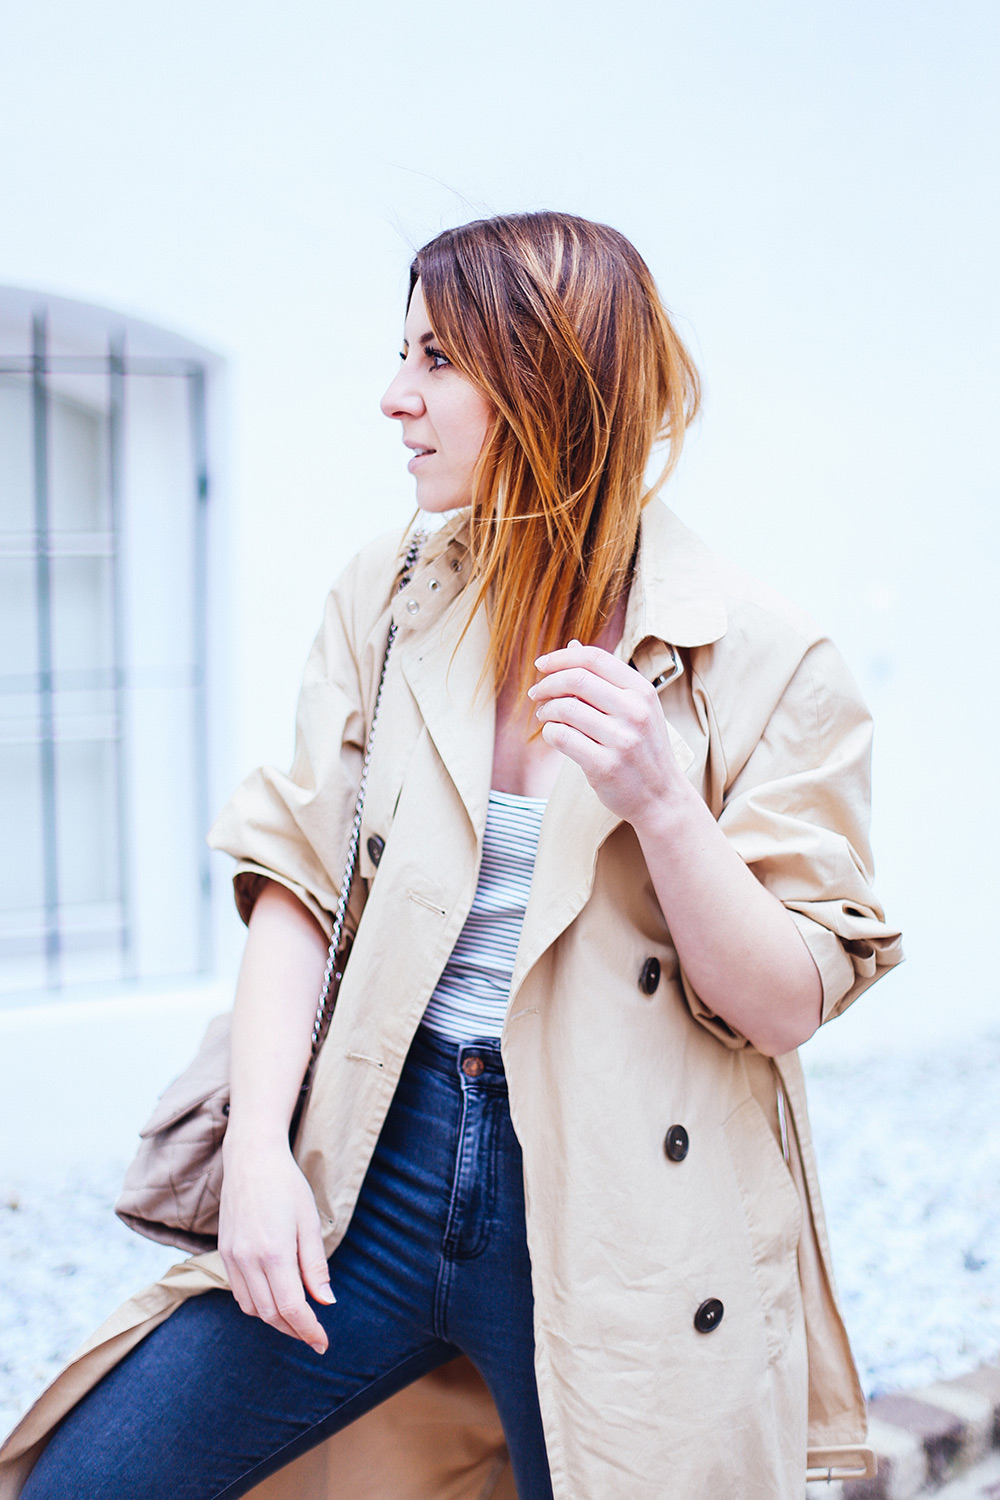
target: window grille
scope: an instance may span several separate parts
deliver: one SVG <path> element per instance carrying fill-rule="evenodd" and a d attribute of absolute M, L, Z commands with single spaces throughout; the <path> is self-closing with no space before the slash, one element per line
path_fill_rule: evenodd
<path fill-rule="evenodd" d="M 129 356 L 123 335 L 112 335 L 103 356 L 52 353 L 44 312 L 32 320 L 31 353 L 0 354 L 0 819 L 4 849 L 0 872 L 0 990 L 51 988 L 83 980 L 128 980 L 158 972 L 204 971 L 210 964 L 210 876 L 204 831 L 208 824 L 206 676 L 208 475 L 206 453 L 205 366 L 194 360 Z M 156 835 L 142 832 L 155 791 L 141 775 L 152 746 L 165 746 L 184 768 L 184 794 L 168 813 L 183 822 L 185 855 L 172 877 L 193 886 L 180 918 L 162 901 L 158 913 L 143 906 L 143 872 L 156 862 Z M 149 506 L 153 530 L 145 537 L 143 486 L 126 482 L 135 446 L 129 411 L 133 393 L 151 411 L 158 402 L 182 437 L 157 467 L 155 421 L 144 458 L 150 495 L 173 467 L 174 527 L 161 500 Z M 157 551 L 174 560 L 168 610 L 160 609 L 140 579 L 157 579 Z M 142 647 L 143 632 L 174 636 L 175 653 Z M 157 920 L 176 923 L 178 941 L 172 949 L 169 934 L 149 935 Z"/>

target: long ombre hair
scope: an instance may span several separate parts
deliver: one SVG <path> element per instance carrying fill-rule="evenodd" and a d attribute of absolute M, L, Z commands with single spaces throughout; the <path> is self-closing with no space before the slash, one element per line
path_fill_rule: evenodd
<path fill-rule="evenodd" d="M 410 268 L 410 293 L 419 279 L 434 335 L 453 364 L 485 393 L 496 414 L 477 467 L 471 506 L 471 540 L 474 574 L 490 610 L 491 668 L 497 689 L 514 669 L 527 683 L 534 657 L 573 638 L 594 640 L 630 582 L 642 507 L 667 479 L 679 459 L 684 432 L 699 407 L 698 373 L 666 313 L 648 267 L 626 237 L 610 227 L 564 213 L 540 212 L 492 217 L 443 232 L 419 251 Z M 667 444 L 665 462 L 651 486 L 644 479 L 655 443 Z"/>

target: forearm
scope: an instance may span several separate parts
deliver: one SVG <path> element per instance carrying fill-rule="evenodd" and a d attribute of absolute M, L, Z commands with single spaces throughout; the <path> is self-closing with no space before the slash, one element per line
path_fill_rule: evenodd
<path fill-rule="evenodd" d="M 287 1143 L 289 1124 L 310 1054 L 311 1030 L 327 955 L 327 939 L 312 916 L 291 892 L 273 881 L 262 889 L 252 914 L 233 1007 L 230 1112 L 226 1138 L 227 1154 L 244 1147 L 252 1150 L 281 1141 Z"/>
<path fill-rule="evenodd" d="M 787 910 L 750 872 L 692 786 L 676 777 L 669 796 L 658 799 L 634 824 L 653 884 L 686 976 L 703 1003 L 765 1054 L 778 1055 L 803 1043 L 821 1021 L 822 985 L 813 958 Z"/>
<path fill-rule="evenodd" d="M 327 951 L 325 936 L 306 908 L 283 886 L 270 881 L 261 891 L 253 910 L 233 1008 L 230 1116 L 223 1147 L 225 1165 L 219 1221 L 219 1247 L 234 1295 L 243 1311 L 324 1353 L 329 1341 L 304 1293 L 327 1305 L 333 1301 L 319 1219 L 311 1190 L 289 1151 L 288 1126 L 309 1056 L 311 1027 Z"/>

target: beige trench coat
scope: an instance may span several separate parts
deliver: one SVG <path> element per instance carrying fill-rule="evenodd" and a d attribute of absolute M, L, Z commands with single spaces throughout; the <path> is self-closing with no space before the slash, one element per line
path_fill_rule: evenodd
<path fill-rule="evenodd" d="M 806 1466 L 855 1462 L 865 1438 L 865 1407 L 836 1301 L 797 1055 L 766 1059 L 706 1008 L 685 980 L 632 830 L 602 805 L 575 764 L 564 763 L 545 813 L 502 1043 L 514 1126 L 522 1146 L 535 1307 L 536 1374 L 556 1500 L 801 1500 Z M 676 756 L 745 861 L 791 913 L 822 975 L 824 1019 L 840 1012 L 902 954 L 872 891 L 867 821 L 870 721 L 838 653 L 799 610 L 713 556 L 658 500 L 647 505 L 621 653 L 658 686 Z M 494 738 L 493 707 L 478 690 L 487 640 L 483 612 L 470 616 L 466 533 L 458 520 L 428 542 L 412 584 L 391 603 L 399 634 L 390 661 L 362 830 L 363 916 L 296 1150 L 316 1194 L 329 1254 L 344 1233 L 414 1032 L 471 904 L 487 808 Z M 219 817 L 210 842 L 237 857 L 237 900 L 246 917 L 263 876 L 292 888 L 328 931 L 390 610 L 398 536 L 364 549 L 332 592 L 301 690 L 295 760 L 289 775 L 265 768 L 248 777 Z M 252 1492 L 260 1500 L 482 1500 L 514 1496 L 495 1410 L 475 1373 L 464 1359 L 412 1387 Z M 185 1297 L 226 1283 L 218 1254 L 191 1259 L 123 1306 L 35 1404 L 0 1452 L 0 1500 L 15 1496 L 57 1417 Z M 667 1158 L 663 1137 L 675 1122 L 687 1128 L 691 1148 L 681 1164 Z M 696 1332 L 694 1311 L 711 1296 L 726 1309 L 715 1332 Z M 659 958 L 663 978 L 651 996 L 637 982 L 647 958 Z M 377 873 L 365 846 L 371 834 L 386 841 Z"/>

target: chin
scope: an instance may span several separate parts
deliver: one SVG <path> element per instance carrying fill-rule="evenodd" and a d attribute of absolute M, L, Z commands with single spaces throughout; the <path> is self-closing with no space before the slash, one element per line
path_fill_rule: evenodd
<path fill-rule="evenodd" d="M 418 485 L 416 495 L 416 501 L 419 508 L 423 511 L 430 514 L 444 514 L 460 508 L 469 502 L 450 494 L 443 494 L 432 489 L 422 490 Z"/>

